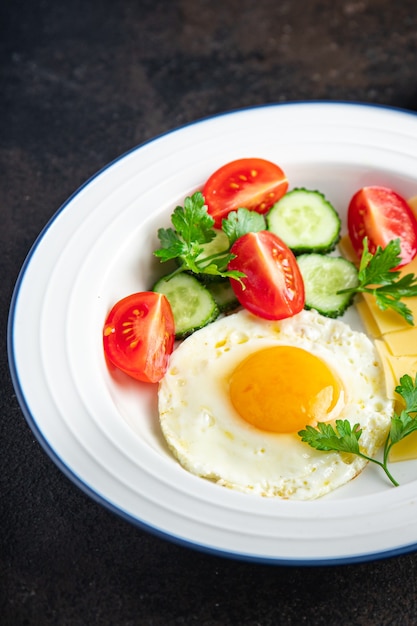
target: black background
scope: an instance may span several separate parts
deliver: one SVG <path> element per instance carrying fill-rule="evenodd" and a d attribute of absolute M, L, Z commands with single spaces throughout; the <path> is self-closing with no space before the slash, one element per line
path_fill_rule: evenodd
<path fill-rule="evenodd" d="M 369 563 L 309 568 L 268 566 L 228 560 L 184 548 L 139 530 L 105 510 L 78 490 L 52 463 L 32 435 L 19 408 L 8 373 L 6 346 L 7 316 L 14 283 L 28 250 L 45 223 L 75 189 L 104 165 L 126 151 L 160 133 L 213 114 L 265 103 L 321 99 L 377 103 L 417 111 L 417 10 L 415 1 L 331 1 L 225 0 L 119 0 L 66 0 L 6 0 L 0 4 L 0 141 L 1 333 L 0 566 L 0 620 L 2 624 L 107 624 L 126 625 L 332 624 L 362 625 L 415 624 L 417 557 L 411 554 Z"/>

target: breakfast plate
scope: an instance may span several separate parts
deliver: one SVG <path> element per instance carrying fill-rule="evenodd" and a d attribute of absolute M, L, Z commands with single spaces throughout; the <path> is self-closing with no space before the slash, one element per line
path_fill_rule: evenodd
<path fill-rule="evenodd" d="M 159 430 L 156 386 L 134 381 L 106 364 L 102 347 L 102 327 L 111 305 L 126 295 L 150 288 L 162 271 L 153 251 L 158 247 L 157 229 L 168 225 L 171 211 L 202 185 L 209 175 L 226 162 L 247 156 L 259 156 L 279 164 L 288 176 L 290 187 L 304 187 L 321 190 L 338 210 L 346 230 L 346 208 L 351 195 L 362 186 L 382 184 L 396 189 L 406 198 L 417 194 L 417 117 L 410 112 L 374 106 L 343 103 L 313 102 L 265 106 L 237 111 L 198 121 L 139 146 L 106 167 L 79 189 L 50 220 L 32 248 L 18 278 L 11 305 L 8 330 L 9 362 L 15 388 L 24 415 L 43 448 L 63 472 L 93 499 L 139 527 L 180 544 L 230 558 L 285 565 L 316 565 L 358 562 L 402 554 L 416 549 L 417 461 L 397 463 L 394 471 L 401 486 L 393 488 L 376 466 L 366 468 L 359 477 L 325 497 L 307 502 L 283 500 L 235 492 L 188 473 L 173 459 Z M 362 330 L 361 322 L 353 308 L 344 317 L 353 328 Z"/>

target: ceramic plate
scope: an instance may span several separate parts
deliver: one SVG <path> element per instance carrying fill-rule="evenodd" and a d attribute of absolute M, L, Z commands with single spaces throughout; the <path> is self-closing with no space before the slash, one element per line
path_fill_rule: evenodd
<path fill-rule="evenodd" d="M 384 183 L 407 197 L 417 195 L 417 117 L 411 113 L 379 107 L 339 103 L 300 103 L 267 106 L 225 114 L 189 125 L 138 147 L 109 165 L 74 194 L 43 230 L 26 260 L 15 289 L 9 323 L 9 350 L 11 370 L 18 397 L 28 423 L 51 458 L 86 493 L 130 522 L 180 544 L 228 557 L 279 564 L 321 564 L 363 561 L 411 551 L 417 547 L 417 462 L 396 464 L 395 473 L 402 486 L 392 487 L 377 468 L 369 467 L 354 481 L 320 500 L 308 502 L 283 501 L 233 492 L 185 472 L 169 454 L 159 429 L 156 406 L 156 387 L 139 384 L 107 368 L 103 355 L 101 334 L 104 318 L 112 305 L 127 294 L 149 288 L 162 270 L 151 253 L 158 245 L 157 228 L 168 225 L 171 211 L 202 184 L 215 169 L 233 159 L 255 155 L 278 163 L 288 175 L 291 187 L 301 186 L 322 190 L 343 216 L 349 199 L 360 186 Z M 359 328 L 360 323 L 352 310 L 348 321 Z"/>

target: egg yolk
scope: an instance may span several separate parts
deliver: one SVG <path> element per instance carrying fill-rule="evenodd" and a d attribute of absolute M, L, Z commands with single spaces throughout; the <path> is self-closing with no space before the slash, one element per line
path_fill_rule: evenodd
<path fill-rule="evenodd" d="M 326 363 L 316 356 L 303 349 L 291 346 L 275 346 L 260 350 L 243 360 L 231 374 L 229 391 L 232 403 L 239 414 L 245 421 L 262 430 L 279 433 L 287 433 L 296 432 L 309 424 L 314 425 L 319 421 L 327 421 L 331 418 L 330 413 L 337 404 L 341 390 L 340 383 Z"/>

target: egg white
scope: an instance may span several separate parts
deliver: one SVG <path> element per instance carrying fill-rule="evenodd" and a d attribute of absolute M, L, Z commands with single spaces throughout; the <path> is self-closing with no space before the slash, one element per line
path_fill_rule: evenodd
<path fill-rule="evenodd" d="M 160 383 L 158 397 L 161 428 L 169 447 L 182 466 L 192 473 L 232 489 L 263 496 L 302 500 L 318 498 L 351 480 L 365 467 L 367 461 L 357 456 L 315 450 L 301 440 L 297 434 L 278 434 L 260 430 L 245 422 L 235 410 L 229 397 L 228 382 L 231 373 L 240 362 L 255 351 L 269 346 L 288 345 L 302 348 L 323 359 L 344 384 L 344 397 L 338 419 L 348 419 L 351 424 L 360 423 L 362 428 L 361 447 L 366 454 L 374 455 L 386 436 L 392 413 L 392 402 L 386 398 L 383 372 L 374 346 L 366 335 L 353 330 L 342 321 L 325 318 L 314 311 L 304 311 L 293 317 L 278 322 L 263 320 L 243 310 L 218 320 L 188 337 L 172 354 L 168 371 Z"/>

